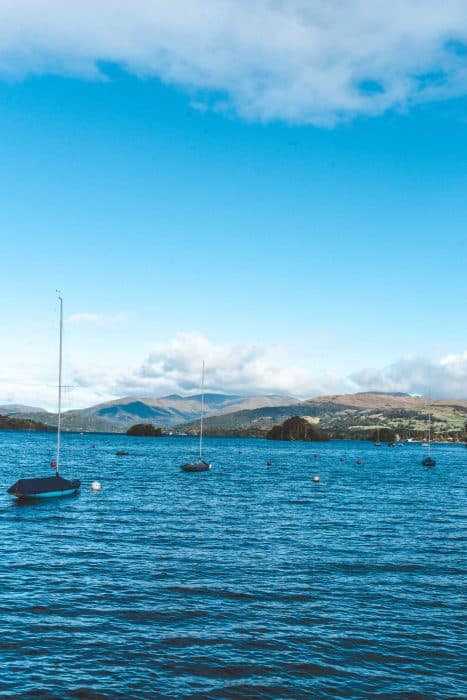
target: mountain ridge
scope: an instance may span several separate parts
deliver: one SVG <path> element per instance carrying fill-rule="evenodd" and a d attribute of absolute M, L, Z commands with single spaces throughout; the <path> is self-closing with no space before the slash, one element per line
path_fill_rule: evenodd
<path fill-rule="evenodd" d="M 432 413 L 434 433 L 460 438 L 464 434 L 467 417 L 467 401 L 454 399 L 432 400 L 399 392 L 392 393 L 358 392 L 353 394 L 325 395 L 299 402 L 293 405 L 274 407 L 264 407 L 252 410 L 245 410 L 218 416 L 207 417 L 204 422 L 206 435 L 241 435 L 264 436 L 274 425 L 279 424 L 294 416 L 307 417 L 318 423 L 322 429 L 339 438 L 365 438 L 377 427 L 389 427 L 397 432 L 404 433 L 406 437 L 423 438 L 429 408 Z M 180 431 L 197 432 L 198 424 L 194 421 L 177 427 Z"/>
<path fill-rule="evenodd" d="M 400 392 L 359 392 L 351 394 L 324 395 L 301 401 L 289 396 L 269 395 L 242 396 L 234 394 L 205 394 L 205 429 L 207 435 L 246 435 L 263 436 L 275 425 L 295 416 L 308 418 L 335 437 L 364 437 L 377 427 L 390 427 L 395 431 L 418 438 L 423 437 L 428 409 L 433 413 L 433 432 L 458 437 L 463 434 L 467 418 L 467 401 L 452 399 L 429 399 Z M 67 411 L 62 414 L 62 423 L 64 430 L 80 432 L 107 432 L 122 433 L 136 423 L 151 423 L 168 431 L 182 433 L 198 433 L 201 407 L 201 394 L 182 396 L 173 394 L 162 397 L 124 397 L 100 403 L 87 408 Z M 36 412 L 8 413 L 12 417 L 34 420 L 52 426 L 57 422 L 57 415 L 40 409 Z"/>
<path fill-rule="evenodd" d="M 146 397 L 128 396 L 103 402 L 83 409 L 73 409 L 62 413 L 62 429 L 81 432 L 124 432 L 135 423 L 150 422 L 169 430 L 174 425 L 198 419 L 201 412 L 201 394 L 182 396 L 173 394 L 165 397 Z M 204 397 L 205 413 L 206 417 L 244 409 L 252 409 L 262 406 L 290 405 L 296 403 L 297 398 L 275 394 L 265 395 L 244 396 L 233 394 L 207 393 Z M 39 409 L 16 411 L 10 406 L 3 406 L 4 414 L 9 416 L 27 418 L 55 426 L 58 418 L 55 413 Z M 22 405 L 23 410 L 29 408 Z"/>

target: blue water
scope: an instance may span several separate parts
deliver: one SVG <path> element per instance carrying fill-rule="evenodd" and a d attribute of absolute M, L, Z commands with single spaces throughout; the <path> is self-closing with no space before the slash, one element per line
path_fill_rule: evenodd
<path fill-rule="evenodd" d="M 0 698 L 137 698 L 466 698 L 463 649 L 462 602 L 465 566 L 464 478 L 467 452 L 463 446 L 435 446 L 436 469 L 421 468 L 422 448 L 416 445 L 391 449 L 363 443 L 335 442 L 324 444 L 272 443 L 262 440 L 206 439 L 206 456 L 214 464 L 211 472 L 196 474 L 181 473 L 179 464 L 196 455 L 196 441 L 190 438 L 141 439 L 122 436 L 64 435 L 62 475 L 83 480 L 80 496 L 21 506 L 3 491 L 21 476 L 49 475 L 48 463 L 53 457 L 54 435 L 46 434 L 1 432 Z M 89 488 L 93 479 L 102 481 L 102 491 L 95 493 Z M 115 457 L 116 449 L 128 449 L 130 457 Z"/>

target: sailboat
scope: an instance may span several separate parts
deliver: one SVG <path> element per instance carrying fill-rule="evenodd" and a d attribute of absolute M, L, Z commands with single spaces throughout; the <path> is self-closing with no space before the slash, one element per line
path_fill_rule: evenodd
<path fill-rule="evenodd" d="M 426 445 L 428 449 L 428 454 L 422 461 L 422 466 L 429 467 L 433 467 L 436 465 L 436 461 L 431 457 L 431 411 L 428 415 L 427 434 L 427 440 Z"/>
<path fill-rule="evenodd" d="M 55 476 L 20 479 L 7 490 L 7 493 L 14 496 L 19 499 L 30 499 L 43 498 L 72 495 L 76 493 L 80 487 L 80 480 L 75 480 L 71 481 L 60 476 L 61 430 L 62 396 L 62 355 L 63 333 L 63 299 L 59 295 L 60 311 L 59 342 L 59 369 L 58 402 L 57 440 L 56 449 L 56 459 L 49 465 L 55 468 Z"/>
<path fill-rule="evenodd" d="M 375 446 L 379 447 L 381 446 L 380 435 L 380 429 L 381 428 L 377 427 L 377 438 L 374 444 Z"/>
<path fill-rule="evenodd" d="M 203 429 L 204 407 L 204 384 L 205 364 L 203 360 L 202 369 L 201 392 L 201 409 L 200 422 L 199 445 L 199 459 L 195 461 L 182 464 L 181 469 L 186 472 L 198 472 L 210 470 L 212 465 L 202 459 L 203 445 Z"/>

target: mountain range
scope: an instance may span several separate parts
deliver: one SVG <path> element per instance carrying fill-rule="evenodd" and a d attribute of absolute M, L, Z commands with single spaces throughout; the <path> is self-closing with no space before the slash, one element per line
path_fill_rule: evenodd
<path fill-rule="evenodd" d="M 62 424 L 64 430 L 83 432 L 124 432 L 134 423 L 149 422 L 166 429 L 192 421 L 198 421 L 201 410 L 201 395 L 181 396 L 175 394 L 159 398 L 149 397 L 125 397 L 82 409 L 66 411 L 62 414 Z M 295 404 L 297 399 L 289 396 L 269 395 L 246 396 L 207 393 L 204 397 L 205 416 L 222 415 L 228 413 L 265 407 L 286 406 Z M 29 419 L 53 426 L 57 425 L 57 415 L 42 408 L 12 404 L 0 406 L 0 414 L 13 418 Z"/>
<path fill-rule="evenodd" d="M 464 440 L 467 418 L 467 400 L 431 400 L 402 393 L 363 392 L 352 394 L 323 396 L 304 401 L 288 396 L 273 395 L 243 396 L 208 393 L 204 395 L 206 435 L 240 435 L 263 436 L 274 426 L 293 416 L 303 416 L 333 437 L 352 438 L 366 438 L 378 427 L 390 428 L 406 437 L 423 438 L 426 427 L 427 414 L 431 411 L 434 436 Z M 124 432 L 135 423 L 148 423 L 176 433 L 198 433 L 201 408 L 201 395 L 184 396 L 170 395 L 161 398 L 147 397 L 125 397 L 82 409 L 67 411 L 62 414 L 62 423 L 64 430 L 80 432 Z M 55 426 L 58 416 L 41 408 L 13 404 L 0 407 L 0 415 Z"/>

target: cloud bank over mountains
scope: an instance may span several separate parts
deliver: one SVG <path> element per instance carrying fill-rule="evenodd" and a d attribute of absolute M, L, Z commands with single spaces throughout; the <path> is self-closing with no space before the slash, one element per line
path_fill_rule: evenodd
<path fill-rule="evenodd" d="M 405 109 L 414 103 L 467 94 L 467 3 L 463 0 L 394 0 L 390 3 L 370 0 L 205 0 L 108 0 L 65 3 L 61 0 L 1 0 L 0 5 L 0 76 L 9 79 L 47 73 L 95 79 L 106 79 L 105 63 L 115 64 L 137 77 L 155 77 L 169 84 L 184 88 L 197 107 L 231 111 L 249 120 L 271 120 L 328 125 L 360 115 L 378 115 L 389 109 Z"/>
<path fill-rule="evenodd" d="M 110 394 L 115 396 L 136 395 L 159 395 L 175 393 L 187 394 L 200 392 L 202 361 L 206 361 L 205 380 L 206 391 L 239 394 L 279 394 L 301 396 L 311 388 L 319 394 L 331 387 L 338 388 L 341 379 L 331 374 L 316 376 L 308 370 L 287 361 L 287 348 L 243 344 L 221 345 L 213 343 L 199 333 L 180 333 L 167 343 L 158 345 L 144 361 L 130 371 L 117 376 L 106 376 L 104 372 L 94 369 L 91 376 L 85 371 L 76 375 L 73 383 L 79 391 L 98 386 L 103 397 Z"/>
<path fill-rule="evenodd" d="M 446 356 L 437 361 L 414 355 L 403 358 L 382 369 L 366 369 L 352 374 L 349 378 L 360 390 L 368 389 L 394 392 L 398 391 L 429 396 L 433 398 L 467 398 L 467 350 L 466 352 Z"/>
<path fill-rule="evenodd" d="M 66 395 L 65 408 L 78 408 L 125 396 L 160 396 L 174 393 L 181 394 L 199 393 L 202 360 L 206 361 L 206 391 L 246 395 L 269 394 L 282 394 L 304 399 L 323 394 L 335 394 L 370 390 L 415 393 L 436 398 L 467 398 L 467 352 L 450 355 L 435 361 L 415 356 L 407 356 L 382 369 L 364 369 L 346 376 L 340 376 L 332 372 L 318 373 L 296 361 L 292 349 L 248 344 L 222 345 L 213 343 L 199 333 L 180 333 L 168 343 L 158 345 L 144 361 L 125 371 L 117 372 L 96 364 L 80 368 L 66 367 L 65 382 L 73 387 Z M 41 377 L 29 377 L 27 381 L 17 382 L 10 376 L 0 376 L 0 405 L 7 403 L 20 403 L 42 405 L 53 410 L 55 405 L 56 391 L 54 377 L 49 383 Z"/>
<path fill-rule="evenodd" d="M 332 372 L 318 373 L 295 363 L 291 349 L 258 345 L 216 345 L 199 333 L 181 333 L 168 343 L 157 346 L 141 365 L 129 372 L 114 378 L 108 377 L 101 389 L 105 397 L 106 390 L 116 396 L 133 395 L 160 395 L 168 393 L 190 394 L 199 392 L 202 360 L 206 362 L 206 391 L 240 394 L 284 394 L 304 398 L 320 395 L 372 390 L 430 395 L 434 398 L 467 398 L 467 352 L 455 355 L 449 355 L 436 361 L 414 355 L 403 358 L 386 367 L 378 369 L 367 368 L 346 376 L 340 376 Z M 78 385 L 86 388 L 93 386 L 85 374 L 77 377 Z"/>

